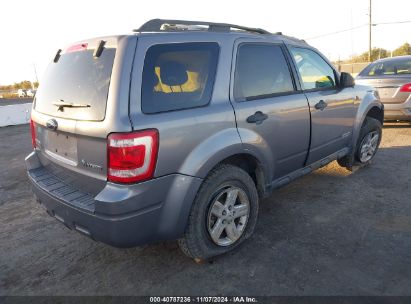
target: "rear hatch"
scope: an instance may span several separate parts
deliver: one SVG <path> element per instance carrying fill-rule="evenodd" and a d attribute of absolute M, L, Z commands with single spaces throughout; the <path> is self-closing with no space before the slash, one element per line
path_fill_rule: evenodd
<path fill-rule="evenodd" d="M 118 88 L 120 79 L 114 75 L 116 69 L 121 69 L 121 58 L 124 54 L 119 48 L 119 37 L 113 38 L 94 39 L 74 44 L 58 52 L 53 60 L 49 65 L 42 79 L 34 102 L 32 116 L 36 148 L 42 164 L 48 171 L 63 181 L 91 194 L 97 194 L 105 185 L 107 177 L 107 135 L 111 132 L 132 130 L 128 118 L 121 118 L 122 113 L 127 116 L 123 111 L 115 111 L 116 108 L 128 108 L 128 99 L 119 97 L 119 93 L 113 88 Z M 122 125 L 118 121 L 127 123 Z"/>

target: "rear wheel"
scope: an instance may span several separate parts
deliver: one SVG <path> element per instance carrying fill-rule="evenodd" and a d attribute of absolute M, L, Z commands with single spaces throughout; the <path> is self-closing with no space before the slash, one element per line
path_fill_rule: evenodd
<path fill-rule="evenodd" d="M 199 191 L 193 204 L 185 234 L 183 238 L 179 240 L 180 247 L 185 254 L 192 258 L 200 260 L 223 254 L 232 250 L 238 246 L 253 233 L 257 219 L 258 209 L 258 196 L 256 187 L 251 177 L 243 170 L 237 167 L 230 165 L 222 165 L 210 173 L 203 183 Z"/>

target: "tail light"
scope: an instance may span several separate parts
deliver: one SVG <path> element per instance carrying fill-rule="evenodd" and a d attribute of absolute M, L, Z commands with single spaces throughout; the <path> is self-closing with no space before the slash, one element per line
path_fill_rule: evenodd
<path fill-rule="evenodd" d="M 158 131 L 153 129 L 154 130 L 148 130 L 129 133 L 113 133 L 108 136 L 108 172 L 107 177 L 109 181 L 121 183 L 127 183 L 140 182 L 152 178 L 153 176 L 156 164 L 159 141 Z"/>
<path fill-rule="evenodd" d="M 405 84 L 400 88 L 400 92 L 402 92 L 411 93 L 411 83 L 407 83 L 409 84 Z"/>
<path fill-rule="evenodd" d="M 35 150 L 36 147 L 36 133 L 35 124 L 31 118 L 30 121 L 30 127 L 31 131 L 32 145 Z"/>

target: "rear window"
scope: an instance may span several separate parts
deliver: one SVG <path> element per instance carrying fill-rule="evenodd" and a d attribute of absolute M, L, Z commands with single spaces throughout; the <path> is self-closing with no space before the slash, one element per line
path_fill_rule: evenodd
<path fill-rule="evenodd" d="M 207 105 L 211 98 L 218 58 L 219 48 L 218 43 L 179 43 L 177 44 L 170 44 L 156 45 L 149 48 L 146 54 L 143 72 L 142 89 L 142 111 L 147 114 L 191 108 Z"/>
<path fill-rule="evenodd" d="M 97 121 L 104 120 L 110 80 L 115 54 L 115 48 L 105 48 L 99 57 L 95 58 L 93 55 L 94 50 L 84 50 L 71 52 L 62 54 L 58 61 L 50 63 L 41 82 L 39 89 L 36 95 L 35 109 L 42 113 L 58 117 L 80 120 L 88 120 Z M 58 105 L 64 103 L 72 103 L 77 107 L 59 107 Z"/>
<path fill-rule="evenodd" d="M 253 100 L 276 96 L 276 95 L 290 93 L 294 91 L 294 87 L 289 68 L 280 46 L 278 45 L 245 43 L 240 45 L 237 57 L 234 86 L 234 97 L 236 101 L 244 101 Z"/>
<path fill-rule="evenodd" d="M 411 57 L 406 59 L 398 59 L 380 62 L 373 63 L 366 67 L 360 74 L 362 76 L 373 76 L 388 75 L 392 75 L 411 74 Z"/>

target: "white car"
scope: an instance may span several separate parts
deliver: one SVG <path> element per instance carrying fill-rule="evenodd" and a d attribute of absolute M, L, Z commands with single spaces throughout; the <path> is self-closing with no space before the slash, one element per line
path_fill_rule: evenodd
<path fill-rule="evenodd" d="M 35 90 L 30 89 L 26 91 L 26 96 L 29 97 L 34 97 L 36 93 L 36 90 Z"/>
<path fill-rule="evenodd" d="M 18 92 L 18 96 L 19 98 L 26 97 L 27 97 L 27 91 L 22 89 L 19 89 Z"/>

